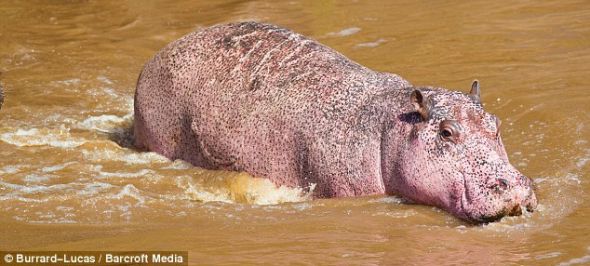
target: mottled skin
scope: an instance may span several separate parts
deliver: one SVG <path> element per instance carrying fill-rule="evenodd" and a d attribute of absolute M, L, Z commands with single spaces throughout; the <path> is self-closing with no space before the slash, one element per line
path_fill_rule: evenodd
<path fill-rule="evenodd" d="M 438 88 L 416 88 L 398 75 L 373 71 L 352 61 L 335 51 L 303 36 L 273 25 L 248 22 L 215 26 L 188 35 L 168 45 L 146 64 L 139 78 L 135 96 L 135 142 L 137 147 L 157 152 L 171 159 L 182 159 L 202 168 L 245 171 L 255 176 L 268 178 L 277 185 L 307 188 L 317 185 L 313 191 L 315 197 L 339 197 L 384 194 L 395 194 L 416 202 L 440 207 L 465 220 L 476 222 L 492 221 L 507 214 L 520 213 L 520 205 L 533 209 L 536 203 L 530 181 L 510 165 L 499 135 L 497 118 L 485 112 L 479 102 L 479 86 L 476 82 L 470 95 Z"/>

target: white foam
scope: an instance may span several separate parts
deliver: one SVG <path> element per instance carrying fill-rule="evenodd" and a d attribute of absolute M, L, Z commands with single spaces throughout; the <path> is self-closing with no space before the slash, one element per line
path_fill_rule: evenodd
<path fill-rule="evenodd" d="M 346 28 L 338 32 L 332 32 L 328 33 L 328 36 L 332 36 L 343 37 L 352 35 L 357 33 L 361 31 L 361 28 L 357 27 L 349 27 L 351 28 Z"/>
<path fill-rule="evenodd" d="M 371 48 L 376 47 L 385 42 L 386 42 L 386 40 L 381 38 L 375 41 L 371 42 L 360 43 L 355 45 L 356 47 L 367 48 Z"/>
<path fill-rule="evenodd" d="M 11 195 L 6 195 L 0 196 L 0 201 L 11 200 L 17 200 L 21 202 L 32 203 L 43 203 L 49 201 L 46 199 L 36 199 L 19 196 L 17 196 L 10 194 Z"/>
<path fill-rule="evenodd" d="M 295 210 L 300 211 L 304 211 L 310 209 L 312 209 L 313 205 L 307 202 L 303 202 L 301 203 L 293 204 L 292 206 Z"/>
<path fill-rule="evenodd" d="M 568 261 L 559 263 L 558 266 L 566 266 L 580 264 L 585 264 L 590 263 L 590 255 L 586 255 L 584 256 L 572 259 Z M 588 247 L 588 252 L 590 252 L 590 247 Z"/>
<path fill-rule="evenodd" d="M 41 171 L 47 173 L 53 172 L 61 170 L 70 165 L 75 164 L 75 162 L 70 162 L 66 163 L 52 166 L 48 166 L 41 168 Z"/>
<path fill-rule="evenodd" d="M 28 183 L 40 183 L 46 181 L 50 179 L 50 177 L 48 176 L 33 174 L 29 174 L 23 178 L 24 181 Z"/>
<path fill-rule="evenodd" d="M 47 192 L 64 190 L 68 188 L 68 184 L 59 184 L 46 186 L 44 185 L 28 185 L 28 186 L 10 183 L 4 182 L 5 181 L 0 181 L 0 185 L 2 185 L 6 187 L 14 190 L 16 194 L 32 194 L 42 192 Z"/>
<path fill-rule="evenodd" d="M 110 79 L 106 77 L 101 75 L 102 76 L 98 76 L 96 79 L 108 85 L 112 85 L 113 83 Z"/>
<path fill-rule="evenodd" d="M 161 168 L 164 169 L 169 169 L 180 170 L 184 170 L 189 169 L 194 167 L 194 166 L 187 162 L 182 160 L 175 160 L 173 163 L 168 166 Z"/>
<path fill-rule="evenodd" d="M 42 124 L 53 124 L 57 123 L 61 125 L 69 124 L 73 124 L 77 122 L 78 121 L 74 119 L 63 115 L 61 114 L 52 114 L 54 115 L 49 115 L 45 117 Z"/>
<path fill-rule="evenodd" d="M 177 179 L 177 185 L 184 189 L 185 195 L 187 199 L 192 200 L 204 202 L 223 202 L 230 203 L 232 202 L 229 198 L 227 191 L 223 192 L 218 190 L 213 192 L 209 192 L 201 186 L 190 181 L 190 178 L 185 176 L 181 178 Z"/>
<path fill-rule="evenodd" d="M 0 173 L 11 174 L 13 174 L 18 173 L 23 166 L 21 165 L 10 165 L 6 166 L 1 169 L 0 168 Z"/>
<path fill-rule="evenodd" d="M 122 130 L 121 128 L 122 124 L 126 123 L 131 121 L 132 114 L 128 114 L 124 116 L 109 115 L 105 115 L 93 116 L 88 117 L 83 121 L 76 124 L 76 127 L 81 129 L 92 130 L 109 133 L 116 132 Z"/>
<path fill-rule="evenodd" d="M 156 153 L 152 152 L 131 152 L 127 150 L 100 149 L 94 149 L 92 150 L 82 150 L 82 153 L 85 159 L 93 161 L 121 161 L 127 164 L 138 164 L 159 163 L 168 162 L 169 160 L 165 157 Z"/>
<path fill-rule="evenodd" d="M 141 171 L 131 173 L 127 172 L 118 172 L 114 173 L 101 171 L 100 174 L 101 175 L 97 178 L 108 178 L 113 177 L 126 178 L 130 178 L 143 177 L 147 175 L 151 174 L 154 172 L 151 170 L 145 169 L 139 170 Z"/>
<path fill-rule="evenodd" d="M 548 253 L 535 256 L 536 261 L 537 260 L 540 260 L 552 258 L 557 257 L 563 254 L 560 252 L 550 252 Z"/>
<path fill-rule="evenodd" d="M 303 189 L 297 188 L 291 188 L 284 186 L 277 187 L 268 179 L 257 178 L 238 176 L 231 184 L 232 197 L 234 201 L 242 201 L 239 199 L 244 199 L 248 203 L 261 205 L 276 204 L 288 202 L 299 202 L 307 199 L 307 195 L 303 191 Z"/>
<path fill-rule="evenodd" d="M 301 188 L 291 188 L 284 186 L 277 187 L 270 180 L 261 178 L 254 178 L 246 174 L 238 174 L 228 178 L 223 182 L 223 186 L 207 188 L 195 182 L 191 178 L 178 179 L 177 184 L 185 190 L 185 195 L 190 199 L 205 202 L 217 201 L 231 203 L 243 203 L 259 205 L 267 205 L 284 203 L 289 202 L 299 202 L 307 200 L 311 197 L 315 185 L 311 185 L 310 192 L 306 192 Z"/>
<path fill-rule="evenodd" d="M 113 185 L 108 183 L 100 182 L 92 182 L 94 183 L 85 184 L 83 189 L 77 191 L 76 194 L 78 195 L 85 196 L 89 196 L 94 195 L 112 188 L 116 186 Z"/>
<path fill-rule="evenodd" d="M 141 191 L 131 184 L 127 184 L 115 195 L 111 198 L 120 199 L 127 197 L 132 198 L 138 201 L 138 203 L 144 203 L 146 198 L 142 195 L 141 196 Z M 125 209 L 123 205 L 119 207 L 123 207 L 122 211 L 128 211 L 128 209 Z"/>
<path fill-rule="evenodd" d="M 32 146 L 44 146 L 44 145 L 61 148 L 72 148 L 77 147 L 85 143 L 84 139 L 72 137 L 69 132 L 69 129 L 62 126 L 59 130 L 43 129 L 32 128 L 27 130 L 19 129 L 15 132 L 12 132 L 0 134 L 0 140 L 9 144 L 21 147 Z"/>
<path fill-rule="evenodd" d="M 63 217 L 59 217 L 54 219 L 45 221 L 43 220 L 32 220 L 27 222 L 29 222 L 35 224 L 73 224 L 77 223 L 77 221 Z"/>
<path fill-rule="evenodd" d="M 394 196 L 390 196 L 388 197 L 384 197 L 377 199 L 370 200 L 369 202 L 382 203 L 387 203 L 392 204 L 390 203 L 397 204 L 401 204 L 403 201 L 403 199 L 399 197 Z"/>
<path fill-rule="evenodd" d="M 565 175 L 565 180 L 571 183 L 575 183 L 575 184 L 579 185 L 581 184 L 581 180 L 580 180 L 578 175 L 570 173 L 569 173 Z"/>
<path fill-rule="evenodd" d="M 582 158 L 581 158 L 576 162 L 576 166 L 580 169 L 584 167 L 590 160 L 590 149 L 587 149 L 586 152 L 586 156 Z"/>
<path fill-rule="evenodd" d="M 73 78 L 73 79 L 64 80 L 60 81 L 55 81 L 55 83 L 65 85 L 75 85 L 79 84 L 81 80 L 77 78 Z"/>
<path fill-rule="evenodd" d="M 62 206 L 58 206 L 57 205 L 56 210 L 64 212 L 70 212 L 74 211 L 74 208 L 72 207 Z"/>
<path fill-rule="evenodd" d="M 371 216 L 387 216 L 387 217 L 399 219 L 400 218 L 406 218 L 411 217 L 417 215 L 417 212 L 413 210 L 400 210 L 392 211 L 394 210 L 390 211 L 379 211 L 371 214 Z"/>

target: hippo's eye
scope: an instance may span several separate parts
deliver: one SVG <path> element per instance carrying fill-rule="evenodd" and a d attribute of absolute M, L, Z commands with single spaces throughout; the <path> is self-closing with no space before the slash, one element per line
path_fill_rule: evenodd
<path fill-rule="evenodd" d="M 445 138 L 448 138 L 452 136 L 452 132 L 451 131 L 447 129 L 443 129 L 441 132 L 441 136 Z"/>
<path fill-rule="evenodd" d="M 440 123 L 439 129 L 440 127 L 440 131 L 439 133 L 442 139 L 454 142 L 457 140 L 459 132 L 459 127 L 460 129 L 458 122 L 454 120 L 445 120 Z"/>

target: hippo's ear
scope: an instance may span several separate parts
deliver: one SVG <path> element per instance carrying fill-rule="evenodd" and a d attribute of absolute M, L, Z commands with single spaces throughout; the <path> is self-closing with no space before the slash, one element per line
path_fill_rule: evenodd
<path fill-rule="evenodd" d="M 481 103 L 480 96 L 480 87 L 479 82 L 478 80 L 474 80 L 472 84 L 471 89 L 469 95 L 475 102 L 480 103 Z"/>
<path fill-rule="evenodd" d="M 430 105 L 430 101 L 421 93 L 421 91 L 416 89 L 412 92 L 411 97 L 411 101 L 413 104 L 416 110 L 421 116 L 423 120 L 424 121 L 428 120 L 429 116 Z"/>

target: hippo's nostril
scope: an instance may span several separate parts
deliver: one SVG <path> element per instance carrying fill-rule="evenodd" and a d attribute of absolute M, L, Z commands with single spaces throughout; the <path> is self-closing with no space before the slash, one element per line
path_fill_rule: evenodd
<path fill-rule="evenodd" d="M 492 188 L 495 192 L 500 193 L 501 193 L 509 189 L 509 183 L 506 179 L 500 178 L 495 179 L 495 182 L 490 185 L 489 188 Z M 510 199 L 509 199 L 505 201 L 510 201 Z"/>
<path fill-rule="evenodd" d="M 534 212 L 535 206 L 534 208 L 533 204 L 527 204 L 526 206 L 526 210 L 529 212 Z"/>
<path fill-rule="evenodd" d="M 502 178 L 498 178 L 498 184 L 500 188 L 504 190 L 508 188 L 509 186 L 509 184 L 507 180 Z"/>
<path fill-rule="evenodd" d="M 516 205 L 508 214 L 510 216 L 518 216 L 522 214 L 522 210 L 520 205 Z"/>

